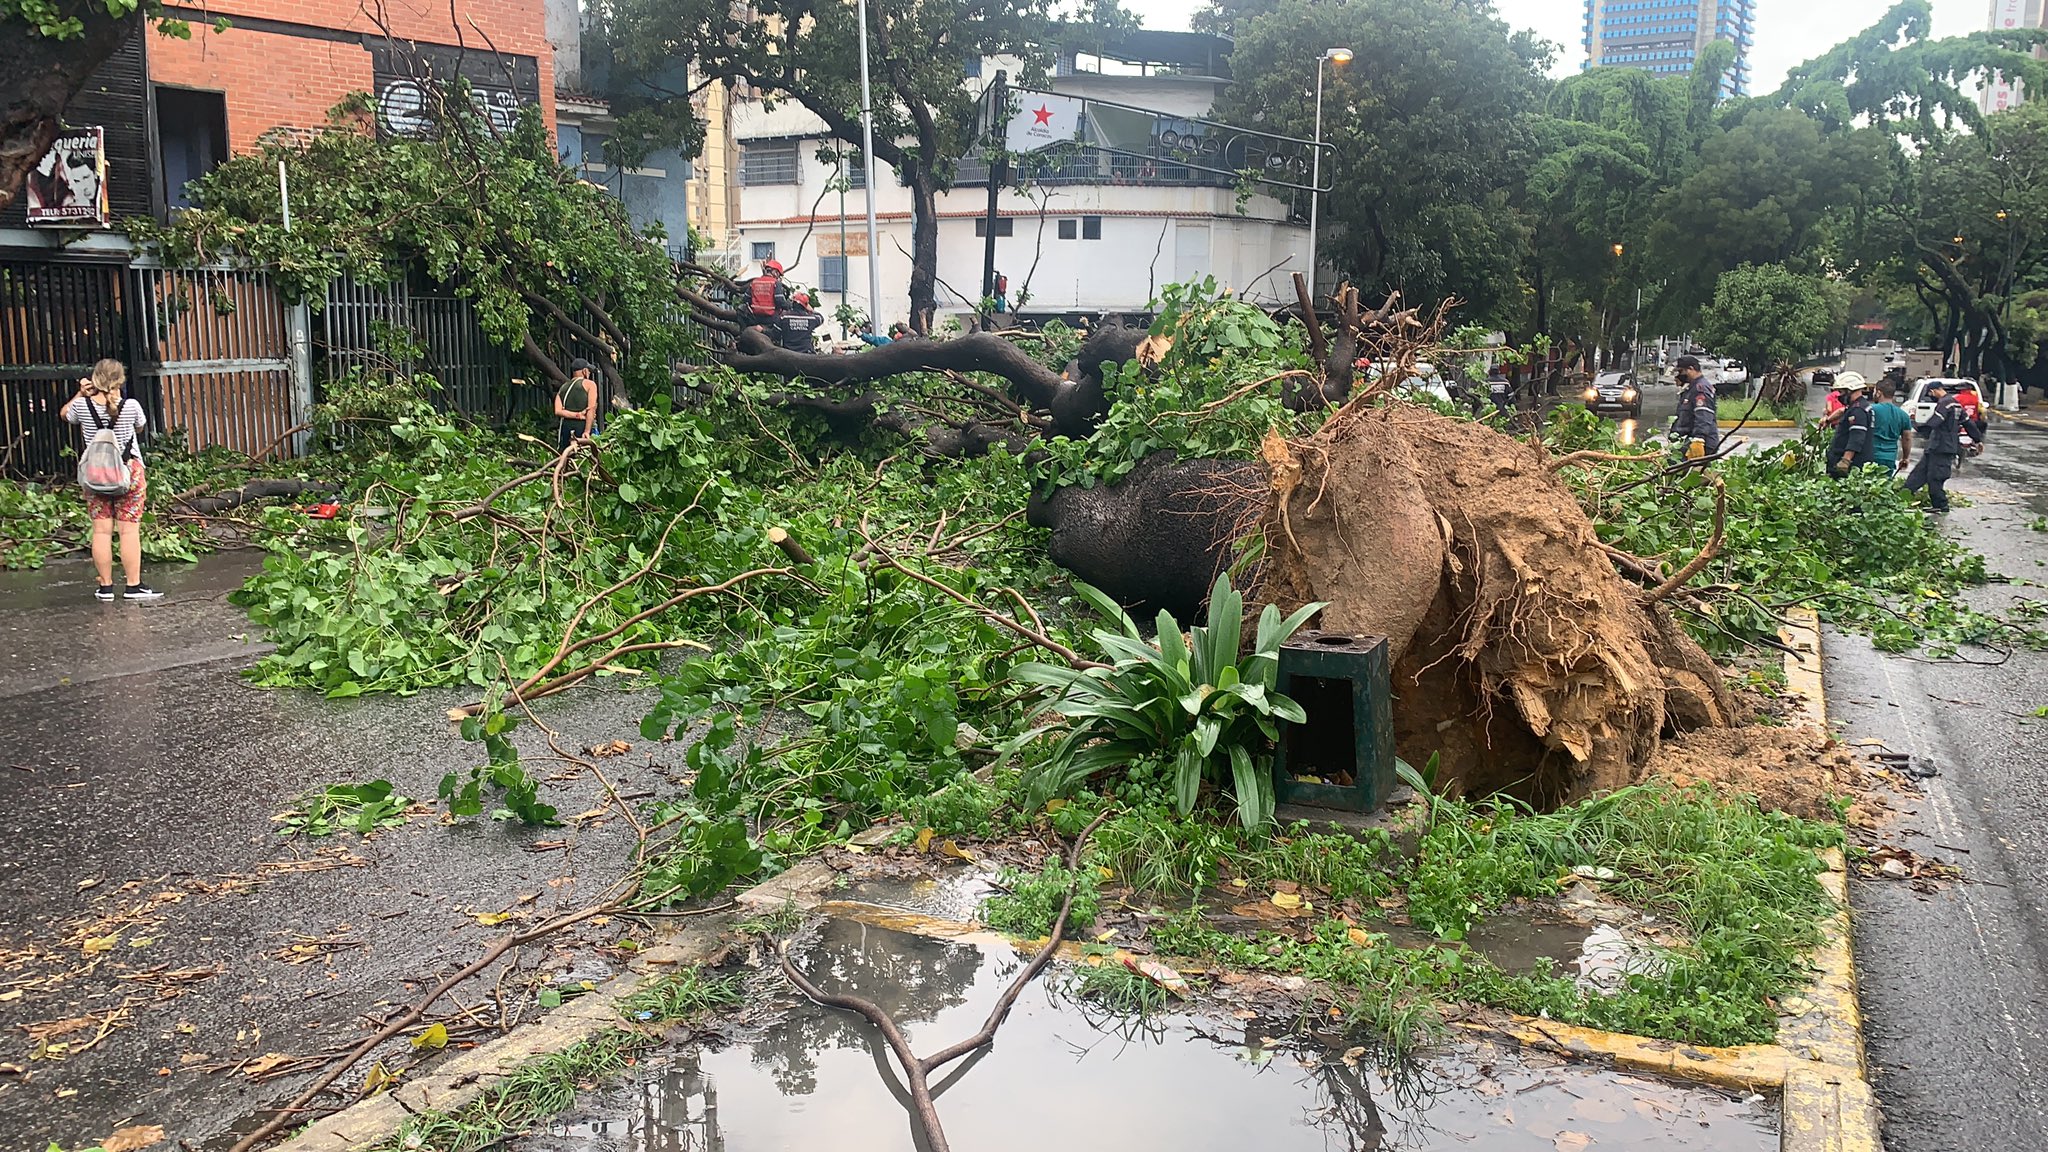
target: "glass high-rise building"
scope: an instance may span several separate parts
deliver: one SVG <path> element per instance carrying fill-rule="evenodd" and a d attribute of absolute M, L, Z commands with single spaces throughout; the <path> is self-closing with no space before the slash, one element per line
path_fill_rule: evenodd
<path fill-rule="evenodd" d="M 1714 39 L 1728 40 L 1736 46 L 1735 64 L 1722 79 L 1722 92 L 1727 95 L 1747 95 L 1749 79 L 1748 53 L 1752 43 L 1755 0 L 1585 0 L 1584 43 L 1587 67 L 1634 67 L 1661 74 L 1690 75 L 1698 51 Z"/>

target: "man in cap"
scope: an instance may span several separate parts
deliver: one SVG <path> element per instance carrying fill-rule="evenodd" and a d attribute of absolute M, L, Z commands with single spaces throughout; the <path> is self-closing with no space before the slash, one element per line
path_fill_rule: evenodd
<path fill-rule="evenodd" d="M 1680 386 L 1677 414 L 1672 425 L 1673 442 L 1680 446 L 1686 459 L 1699 459 L 1715 456 L 1719 449 L 1719 436 L 1717 398 L 1713 382 L 1705 377 L 1698 358 L 1688 355 L 1679 358 L 1675 365 L 1675 374 Z"/>
<path fill-rule="evenodd" d="M 1852 469 L 1873 462 L 1875 455 L 1873 427 L 1874 419 L 1868 385 L 1860 373 L 1849 371 L 1841 374 L 1836 381 L 1837 389 L 1845 393 L 1845 405 L 1834 425 L 1833 435 L 1827 456 L 1829 475 L 1839 479 L 1847 476 Z"/>
<path fill-rule="evenodd" d="M 1951 507 L 1944 487 L 1963 451 L 1962 438 L 1963 411 L 1943 382 L 1936 380 L 1928 383 L 1925 396 L 1934 401 L 1934 407 L 1928 418 L 1916 425 L 1925 446 L 1918 463 L 1913 466 L 1905 485 L 1909 492 L 1927 488 L 1930 507 L 1937 513 L 1947 513 Z"/>
<path fill-rule="evenodd" d="M 570 376 L 558 390 L 554 403 L 554 413 L 558 419 L 558 448 L 566 450 L 575 439 L 588 437 L 593 431 L 598 405 L 596 384 L 593 378 L 593 366 L 589 360 L 580 357 L 569 361 Z"/>

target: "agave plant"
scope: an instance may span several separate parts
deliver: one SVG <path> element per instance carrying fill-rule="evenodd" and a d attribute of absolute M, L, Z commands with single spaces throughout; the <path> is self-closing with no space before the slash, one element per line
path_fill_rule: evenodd
<path fill-rule="evenodd" d="M 1304 722 L 1300 705 L 1275 691 L 1280 646 L 1324 605 L 1314 602 L 1284 618 L 1269 604 L 1260 615 L 1253 652 L 1240 659 L 1243 601 L 1226 576 L 1219 576 L 1210 594 L 1207 623 L 1183 634 L 1173 616 L 1162 610 L 1157 619 L 1157 644 L 1147 642 L 1130 616 L 1111 598 L 1084 583 L 1078 590 L 1116 630 L 1094 629 L 1089 638 L 1111 666 L 1083 669 L 1029 662 L 1012 671 L 1015 678 L 1048 690 L 1039 714 L 1050 711 L 1068 719 L 1067 732 L 1047 758 L 1027 772 L 1026 781 L 1038 801 L 1070 791 L 1099 773 L 1151 756 L 1172 757 L 1175 801 L 1183 815 L 1193 810 L 1203 779 L 1231 788 L 1242 824 L 1251 829 L 1270 821 L 1275 805 L 1269 745 L 1279 738 L 1279 722 Z M 1030 728 L 1012 744 L 1017 747 L 1045 730 Z"/>

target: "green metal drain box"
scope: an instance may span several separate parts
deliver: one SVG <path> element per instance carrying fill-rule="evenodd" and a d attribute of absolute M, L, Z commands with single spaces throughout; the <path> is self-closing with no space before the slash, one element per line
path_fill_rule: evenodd
<path fill-rule="evenodd" d="M 1366 813 L 1383 806 L 1395 786 L 1389 649 L 1385 638 L 1304 630 L 1279 649 L 1277 691 L 1299 703 L 1308 717 L 1305 724 L 1284 724 L 1274 765 L 1277 802 Z"/>

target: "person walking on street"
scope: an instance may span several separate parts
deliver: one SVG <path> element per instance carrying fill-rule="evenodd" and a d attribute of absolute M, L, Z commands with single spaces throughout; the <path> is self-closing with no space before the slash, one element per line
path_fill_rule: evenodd
<path fill-rule="evenodd" d="M 576 439 L 589 437 L 593 432 L 597 410 L 597 389 L 592 377 L 593 366 L 587 359 L 577 358 L 570 362 L 570 377 L 558 391 L 554 404 L 554 413 L 558 419 L 558 450 L 567 450 Z"/>
<path fill-rule="evenodd" d="M 1835 423 L 1827 458 L 1829 476 L 1839 479 L 1847 477 L 1853 469 L 1873 462 L 1875 455 L 1873 428 L 1874 418 L 1868 387 L 1860 373 L 1844 372 L 1837 382 L 1839 387 L 1848 394 L 1839 419 Z"/>
<path fill-rule="evenodd" d="M 1873 463 L 1883 468 L 1889 476 L 1909 464 L 1912 444 L 1912 420 L 1897 400 L 1896 392 L 1888 382 L 1880 382 L 1875 388 L 1876 399 L 1872 406 L 1872 429 Z"/>
<path fill-rule="evenodd" d="M 1675 374 L 1680 386 L 1677 413 L 1671 428 L 1674 443 L 1680 447 L 1686 460 L 1711 458 L 1719 452 L 1719 436 L 1717 398 L 1713 383 L 1704 376 L 1698 358 L 1689 355 L 1680 357 L 1676 363 Z"/>
<path fill-rule="evenodd" d="M 160 599 L 162 594 L 141 581 L 140 522 L 146 503 L 147 478 L 137 436 L 148 424 L 140 402 L 124 396 L 126 369 L 118 360 L 102 359 L 96 363 L 91 376 L 80 380 L 79 392 L 60 410 L 63 420 L 80 427 L 90 442 L 98 431 L 111 430 L 131 484 L 123 495 L 103 495 L 88 491 L 86 496 L 92 527 L 91 550 L 98 581 L 95 598 L 104 602 L 116 599 L 112 567 L 115 537 L 118 532 L 120 560 L 125 584 L 121 599 L 144 601 Z"/>
<path fill-rule="evenodd" d="M 1924 448 L 1919 462 L 1913 466 L 1905 485 L 1907 491 L 1916 491 L 1925 486 L 1932 511 L 1944 514 L 1951 509 L 1944 486 L 1953 473 L 1956 461 L 1962 452 L 1961 431 L 1963 410 L 1944 385 L 1937 381 L 1928 385 L 1926 395 L 1934 401 L 1934 408 L 1927 419 L 1918 424 L 1916 430 L 1922 437 Z"/>

